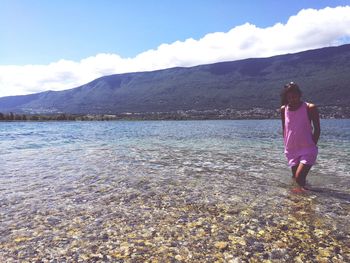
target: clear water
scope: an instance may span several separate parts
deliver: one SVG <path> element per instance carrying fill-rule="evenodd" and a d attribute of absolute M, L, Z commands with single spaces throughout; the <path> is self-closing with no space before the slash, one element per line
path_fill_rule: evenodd
<path fill-rule="evenodd" d="M 0 123 L 0 260 L 7 262 L 18 262 L 15 260 L 56 260 L 66 262 L 86 261 L 90 260 L 108 262 L 142 262 L 146 260 L 211 261 L 216 259 L 242 261 L 250 259 L 293 260 L 298 257 L 305 262 L 318 259 L 346 261 L 349 257 L 350 165 L 350 120 L 322 120 L 318 162 L 311 170 L 307 180 L 316 191 L 301 195 L 292 194 L 290 190 L 294 187 L 283 152 L 280 120 L 245 120 L 241 121 L 156 121 L 134 122 L 55 122 L 35 123 L 28 122 Z"/>

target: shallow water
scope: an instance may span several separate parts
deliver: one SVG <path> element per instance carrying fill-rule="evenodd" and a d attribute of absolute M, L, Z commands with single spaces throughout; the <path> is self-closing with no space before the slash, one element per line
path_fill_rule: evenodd
<path fill-rule="evenodd" d="M 32 262 L 36 260 L 64 262 L 153 262 L 157 261 L 212 262 L 216 260 L 230 262 L 294 261 L 307 262 L 324 261 L 343 262 L 350 261 L 349 248 L 350 232 L 348 227 L 350 206 L 350 120 L 321 120 L 322 133 L 319 145 L 319 158 L 307 179 L 315 190 L 303 195 L 292 194 L 290 190 L 294 187 L 283 152 L 280 120 L 249 121 L 194 121 L 94 122 L 0 123 L 0 262 Z"/>

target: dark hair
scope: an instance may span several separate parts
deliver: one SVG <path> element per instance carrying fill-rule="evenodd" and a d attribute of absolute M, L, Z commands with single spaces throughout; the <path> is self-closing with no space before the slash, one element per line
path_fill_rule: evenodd
<path fill-rule="evenodd" d="M 292 82 L 288 82 L 290 83 L 285 84 L 283 89 L 281 93 L 281 105 L 287 105 L 288 103 L 287 98 L 286 98 L 288 93 L 294 93 L 300 95 L 298 96 L 302 96 L 302 93 L 299 87 L 296 83 Z"/>

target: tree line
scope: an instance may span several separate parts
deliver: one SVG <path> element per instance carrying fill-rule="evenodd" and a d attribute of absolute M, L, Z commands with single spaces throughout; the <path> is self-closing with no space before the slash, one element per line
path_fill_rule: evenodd
<path fill-rule="evenodd" d="M 94 120 L 99 121 L 112 120 L 116 120 L 115 116 L 109 115 L 78 115 L 62 113 L 62 114 L 41 115 L 29 114 L 25 114 L 11 113 L 13 112 L 7 113 L 1 113 L 0 111 L 0 121 L 89 121 Z"/>
<path fill-rule="evenodd" d="M 153 112 L 131 113 L 101 114 L 89 114 L 85 115 L 61 113 L 59 114 L 37 115 L 31 114 L 19 114 L 10 112 L 6 114 L 0 113 L 0 121 L 73 121 L 100 121 L 123 120 L 194 120 L 217 119 L 257 119 L 276 118 L 276 114 L 275 110 L 264 110 L 260 109 L 244 110 L 213 110 L 199 111 L 195 110 L 167 112 Z"/>
<path fill-rule="evenodd" d="M 42 115 L 44 114 L 34 114 L 4 113 L 0 113 L 0 122 L 13 121 L 100 121 L 123 120 L 194 120 L 217 119 L 280 119 L 279 110 L 256 108 L 242 110 L 242 109 L 207 110 L 201 111 L 193 110 L 166 112 L 151 112 L 103 114 L 75 114 L 63 113 Z M 333 118 L 339 119 L 350 118 L 350 106 L 319 106 L 320 117 L 324 119 Z"/>

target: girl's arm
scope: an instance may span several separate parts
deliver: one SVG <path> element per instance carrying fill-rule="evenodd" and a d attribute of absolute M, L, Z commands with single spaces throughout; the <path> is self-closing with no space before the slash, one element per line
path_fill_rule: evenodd
<path fill-rule="evenodd" d="M 314 104 L 309 104 L 308 107 L 309 107 L 309 111 L 310 119 L 312 123 L 313 127 L 313 141 L 314 141 L 316 145 L 318 141 L 320 136 L 321 131 L 320 127 L 320 123 L 319 112 L 317 108 Z"/>
<path fill-rule="evenodd" d="M 283 106 L 285 105 L 281 106 L 280 112 L 281 116 L 282 126 L 283 135 L 284 137 L 285 122 L 285 106 Z"/>

